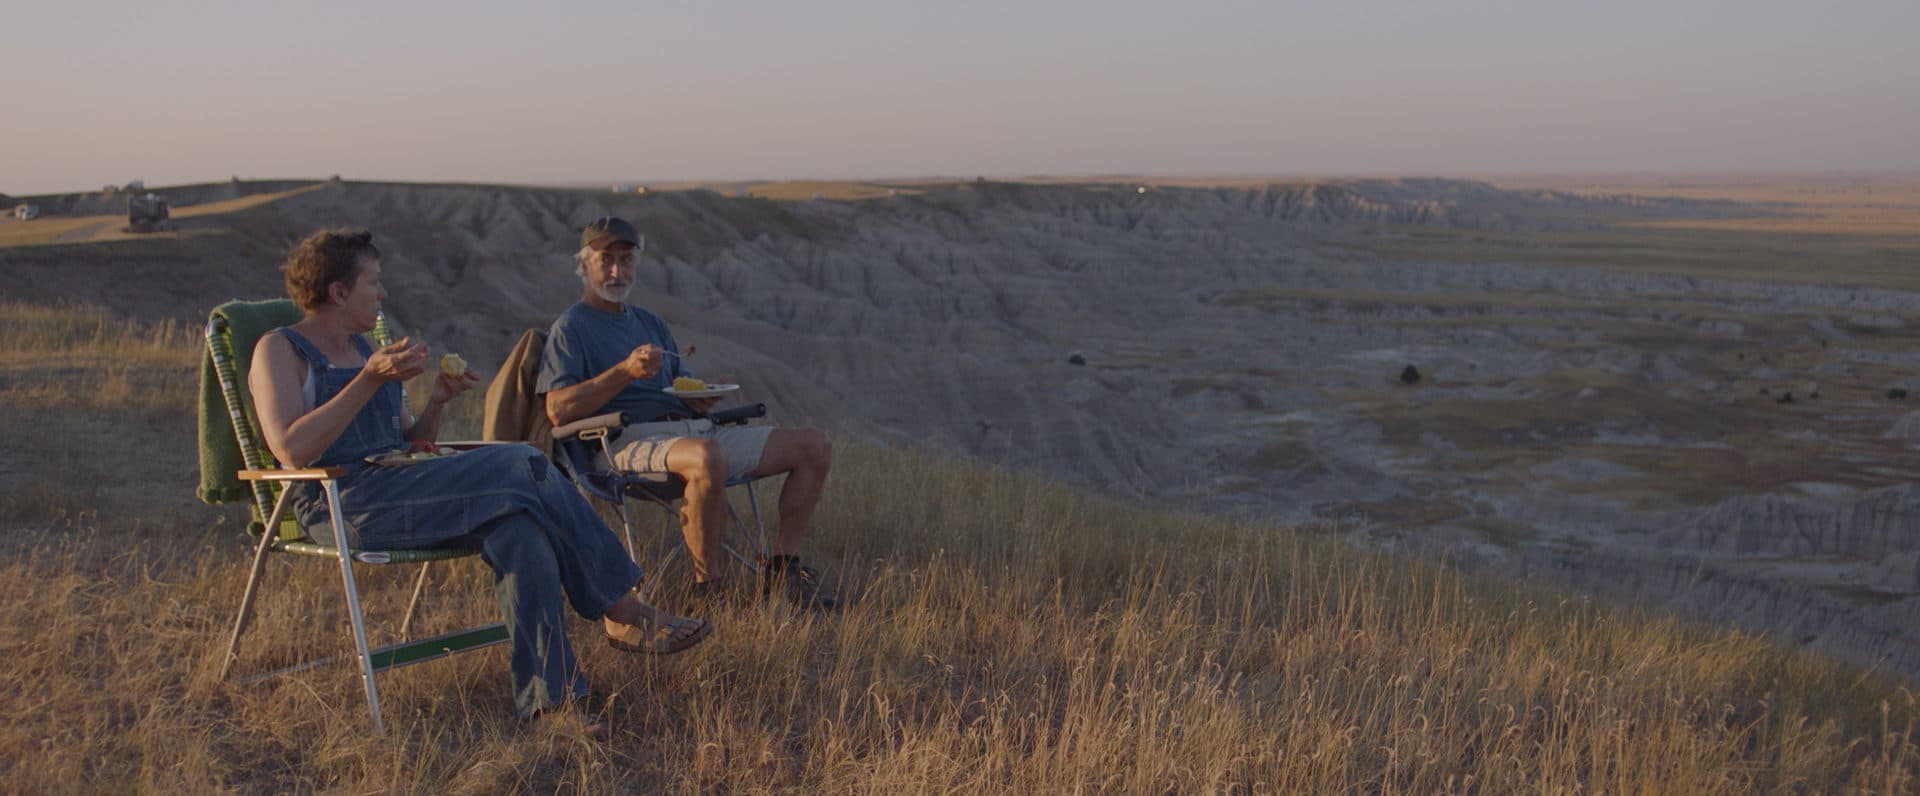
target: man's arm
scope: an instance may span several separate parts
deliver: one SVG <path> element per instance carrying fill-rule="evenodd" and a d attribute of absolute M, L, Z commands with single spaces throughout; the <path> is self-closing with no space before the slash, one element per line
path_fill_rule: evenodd
<path fill-rule="evenodd" d="M 633 380 L 649 378 L 659 370 L 664 359 L 659 348 L 651 344 L 645 344 L 632 350 L 626 358 L 613 367 L 584 381 L 550 390 L 546 395 L 545 408 L 550 422 L 556 427 L 594 415 Z"/>

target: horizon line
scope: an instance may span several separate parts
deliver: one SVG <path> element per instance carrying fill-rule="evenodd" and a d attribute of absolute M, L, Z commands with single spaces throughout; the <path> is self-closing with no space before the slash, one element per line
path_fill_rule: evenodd
<path fill-rule="evenodd" d="M 148 185 L 137 176 L 127 183 L 93 188 L 12 194 L 0 189 L 0 196 L 17 199 L 88 194 L 123 190 L 134 181 L 142 181 L 144 190 L 271 182 L 319 183 L 337 179 L 343 182 L 435 186 L 489 186 L 583 190 L 620 186 L 664 191 L 694 189 L 704 185 L 765 185 L 787 183 L 857 183 L 905 186 L 935 183 L 966 183 L 978 180 L 1012 183 L 1164 183 L 1208 180 L 1254 182 L 1265 180 L 1322 181 L 1420 179 L 1491 181 L 1500 179 L 1581 180 L 1676 178 L 1727 180 L 1837 178 L 1920 178 L 1920 169 L 1888 168 L 1878 169 L 1686 170 L 1648 169 L 1591 170 L 1482 170 L 1451 172 L 1390 171 L 1359 170 L 1340 172 L 1126 172 L 994 174 L 963 175 L 730 177 L 645 179 L 624 178 L 539 181 L 442 179 L 436 180 L 349 177 L 341 174 L 316 177 L 240 177 Z"/>

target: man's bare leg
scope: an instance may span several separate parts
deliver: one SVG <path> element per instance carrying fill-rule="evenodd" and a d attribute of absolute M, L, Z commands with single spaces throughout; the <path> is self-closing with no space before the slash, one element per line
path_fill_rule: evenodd
<path fill-rule="evenodd" d="M 770 551 L 772 555 L 797 556 L 801 540 L 810 526 L 811 517 L 821 497 L 831 464 L 831 442 L 824 433 L 814 429 L 776 429 L 770 434 L 759 463 L 749 474 L 757 478 L 783 473 L 788 474 L 778 500 L 779 527 Z"/>
<path fill-rule="evenodd" d="M 716 441 L 704 438 L 683 438 L 677 440 L 669 450 L 666 463 L 669 471 L 685 480 L 686 485 L 681 513 L 681 524 L 684 540 L 693 561 L 696 582 L 707 582 L 715 576 L 714 568 L 721 559 L 726 517 L 725 491 L 726 469 L 724 453 Z"/>

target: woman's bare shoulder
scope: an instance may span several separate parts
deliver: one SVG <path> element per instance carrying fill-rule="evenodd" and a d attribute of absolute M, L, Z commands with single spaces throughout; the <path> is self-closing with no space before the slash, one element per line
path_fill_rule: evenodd
<path fill-rule="evenodd" d="M 269 332 L 255 344 L 249 377 L 250 381 L 256 378 L 264 378 L 272 381 L 291 380 L 293 384 L 304 386 L 307 379 L 307 367 L 291 341 L 281 334 Z"/>
<path fill-rule="evenodd" d="M 264 335 L 256 342 L 252 358 L 255 366 L 263 365 L 275 366 L 298 360 L 298 356 L 291 342 L 283 335 L 276 332 L 271 332 Z"/>

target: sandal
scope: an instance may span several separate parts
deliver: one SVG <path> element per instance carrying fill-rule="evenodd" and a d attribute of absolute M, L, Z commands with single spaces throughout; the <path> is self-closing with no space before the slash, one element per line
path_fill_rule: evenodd
<path fill-rule="evenodd" d="M 638 625 L 622 625 L 627 631 L 619 635 L 610 634 L 606 636 L 608 644 L 615 649 L 627 652 L 661 655 L 674 654 L 685 650 L 701 642 L 711 634 L 712 625 L 702 619 L 678 618 L 661 625 L 656 625 L 650 630 Z"/>

